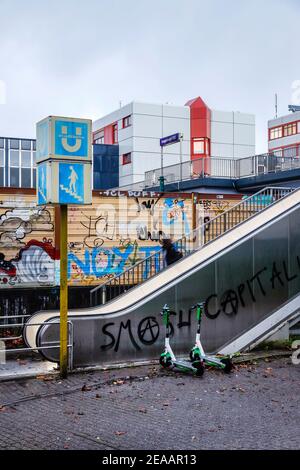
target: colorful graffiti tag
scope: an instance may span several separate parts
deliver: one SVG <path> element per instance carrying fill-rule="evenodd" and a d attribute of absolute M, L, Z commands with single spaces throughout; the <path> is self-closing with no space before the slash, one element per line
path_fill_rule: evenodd
<path fill-rule="evenodd" d="M 200 225 L 207 217 L 211 218 L 224 211 L 235 201 L 211 199 L 197 200 L 197 215 L 193 223 L 192 195 L 163 196 L 162 194 L 136 192 L 132 194 L 121 194 L 93 195 L 93 206 L 78 207 L 70 206 L 68 213 L 68 266 L 69 284 L 77 286 L 96 285 L 120 273 L 137 262 L 161 250 L 161 242 L 163 238 L 179 239 L 190 234 L 194 224 Z M 35 202 L 35 195 L 5 195 L 1 196 L 0 209 L 0 287 L 53 286 L 59 285 L 59 254 L 54 242 L 58 243 L 59 220 L 55 220 L 55 210 L 51 207 L 36 207 Z"/>

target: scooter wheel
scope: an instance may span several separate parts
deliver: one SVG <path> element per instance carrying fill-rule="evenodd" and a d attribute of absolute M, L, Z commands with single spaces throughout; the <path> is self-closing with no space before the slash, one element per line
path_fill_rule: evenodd
<path fill-rule="evenodd" d="M 196 361 L 200 361 L 200 357 L 199 353 L 195 353 L 192 349 L 190 352 L 190 359 L 192 362 Z"/>
<path fill-rule="evenodd" d="M 230 358 L 223 358 L 222 360 L 221 358 L 221 361 L 225 366 L 224 370 L 223 368 L 224 373 L 230 373 L 233 368 L 233 364 Z"/>
<path fill-rule="evenodd" d="M 164 368 L 169 368 L 171 366 L 172 362 L 170 357 L 164 356 L 160 356 L 160 357 L 159 361 L 161 366 Z"/>
<path fill-rule="evenodd" d="M 205 370 L 203 363 L 199 362 L 198 362 L 195 364 L 194 362 L 193 366 L 197 369 L 196 374 L 196 376 L 200 377 L 201 376 L 204 374 L 204 370 Z"/>

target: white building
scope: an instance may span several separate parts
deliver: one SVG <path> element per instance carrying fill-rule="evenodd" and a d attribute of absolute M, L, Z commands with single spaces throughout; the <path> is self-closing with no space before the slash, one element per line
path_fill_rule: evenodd
<path fill-rule="evenodd" d="M 144 172 L 161 167 L 161 155 L 160 138 L 180 132 L 183 136 L 182 145 L 180 154 L 180 142 L 163 148 L 163 161 L 164 167 L 170 165 L 191 160 L 207 157 L 241 158 L 250 156 L 255 154 L 255 115 L 236 112 L 227 112 L 210 110 L 200 97 L 187 102 L 185 106 L 176 106 L 165 104 L 156 104 L 133 102 L 95 121 L 93 125 L 93 133 L 94 143 L 119 144 L 120 172 L 120 187 L 144 180 Z"/>
<path fill-rule="evenodd" d="M 280 117 L 268 121 L 268 144 L 269 152 L 271 151 L 281 157 L 300 157 L 300 111 L 299 111 Z"/>

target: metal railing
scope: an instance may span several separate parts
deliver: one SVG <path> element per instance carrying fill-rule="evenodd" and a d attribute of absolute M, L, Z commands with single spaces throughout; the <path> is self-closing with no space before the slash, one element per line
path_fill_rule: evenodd
<path fill-rule="evenodd" d="M 45 326 L 45 323 L 32 323 L 28 325 L 25 321 L 17 323 L 4 323 L 0 324 L 0 330 L 5 329 L 11 331 L 11 335 L 5 336 L 0 336 L 0 348 L 1 344 L 5 344 L 10 342 L 14 342 L 19 340 L 23 342 L 23 329 L 25 328 L 39 326 Z M 27 352 L 37 352 L 42 351 L 48 349 L 60 349 L 60 342 L 58 338 L 58 341 L 50 341 L 46 343 L 42 346 L 30 347 L 23 346 L 19 347 L 10 347 L 0 350 L 1 358 L 6 355 L 14 353 L 17 354 L 21 354 Z M 74 327 L 72 321 L 68 320 L 67 322 L 68 326 L 68 369 L 70 372 L 73 368 L 74 344 Z M 14 315 L 8 318 L 24 318 L 31 317 L 31 315 Z M 0 321 L 6 321 L 8 317 L 6 316 L 0 316 Z"/>
<path fill-rule="evenodd" d="M 293 188 L 273 187 L 268 187 L 246 198 L 244 198 L 238 203 L 209 221 L 200 225 L 200 226 L 174 243 L 178 251 L 185 257 L 199 249 L 208 243 L 213 241 L 228 231 L 247 220 L 290 193 L 294 190 Z M 90 292 L 90 305 L 93 306 L 105 303 L 126 292 L 131 288 L 137 286 L 156 275 L 166 267 L 164 260 L 164 253 L 163 248 L 154 254 L 144 259 L 115 276 L 108 281 L 94 288 Z"/>
<path fill-rule="evenodd" d="M 300 168 L 300 146 L 288 148 L 290 154 L 287 155 L 281 150 L 239 159 L 216 157 L 206 157 L 163 167 L 163 176 L 165 177 L 165 183 L 178 183 L 182 181 L 198 178 L 219 178 L 236 179 L 289 170 Z M 158 186 L 159 178 L 162 174 L 161 167 L 145 172 L 145 180 L 144 184 L 145 188 L 149 187 Z"/>

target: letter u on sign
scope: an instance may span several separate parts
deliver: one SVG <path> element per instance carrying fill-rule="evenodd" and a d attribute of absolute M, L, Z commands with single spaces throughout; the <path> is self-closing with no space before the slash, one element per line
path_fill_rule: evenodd
<path fill-rule="evenodd" d="M 78 157 L 88 157 L 88 127 L 87 123 L 83 122 L 56 120 L 55 123 L 55 155 Z"/>
<path fill-rule="evenodd" d="M 81 136 L 82 132 L 82 130 L 80 127 L 76 127 L 75 130 L 75 135 L 76 135 L 75 139 L 75 143 L 72 145 L 69 144 L 68 139 L 68 133 L 67 126 L 62 126 L 62 135 L 65 135 L 65 137 L 62 137 L 62 145 L 65 150 L 71 153 L 77 152 L 80 148 L 82 144 Z M 74 140 L 74 138 L 71 139 Z"/>

